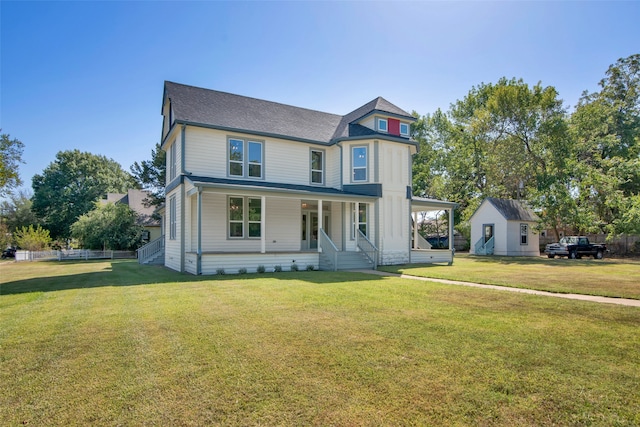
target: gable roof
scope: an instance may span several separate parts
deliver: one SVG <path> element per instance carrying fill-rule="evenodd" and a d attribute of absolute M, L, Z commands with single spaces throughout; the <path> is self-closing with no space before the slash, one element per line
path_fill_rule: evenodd
<path fill-rule="evenodd" d="M 102 200 L 103 203 L 120 203 L 125 204 L 128 206 L 138 214 L 138 219 L 137 224 L 145 226 L 160 226 L 159 220 L 153 218 L 153 214 L 155 210 L 155 206 L 148 206 L 145 200 L 149 197 L 149 193 L 143 190 L 133 189 L 129 189 L 126 194 L 116 193 L 107 193 L 107 198 Z"/>
<path fill-rule="evenodd" d="M 396 140 L 402 142 L 416 144 L 414 140 L 376 132 L 367 133 L 360 129 L 356 132 L 350 125 L 357 120 L 375 112 L 396 116 L 411 121 L 416 120 L 410 114 L 380 97 L 343 116 L 239 95 L 166 81 L 164 91 L 164 100 L 169 97 L 176 122 L 233 131 L 330 145 L 338 141 L 373 134 L 380 138 Z"/>
<path fill-rule="evenodd" d="M 538 216 L 528 207 L 522 202 L 517 200 L 503 199 L 489 197 L 484 200 L 490 202 L 502 216 L 508 221 L 512 220 L 519 221 L 535 222 L 539 220 Z"/>

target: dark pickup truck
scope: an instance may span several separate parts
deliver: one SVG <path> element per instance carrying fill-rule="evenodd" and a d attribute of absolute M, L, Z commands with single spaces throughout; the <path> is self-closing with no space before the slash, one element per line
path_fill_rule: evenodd
<path fill-rule="evenodd" d="M 591 244 L 586 236 L 568 236 L 562 238 L 559 243 L 546 244 L 545 252 L 549 258 L 566 256 L 571 259 L 578 259 L 584 256 L 592 256 L 596 259 L 602 259 L 606 251 L 606 246 L 603 244 Z"/>

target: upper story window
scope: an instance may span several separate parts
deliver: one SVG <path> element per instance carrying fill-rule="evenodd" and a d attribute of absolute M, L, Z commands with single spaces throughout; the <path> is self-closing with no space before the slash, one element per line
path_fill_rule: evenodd
<path fill-rule="evenodd" d="M 310 152 L 310 164 L 311 184 L 324 184 L 324 172 L 325 158 L 324 160 L 325 152 L 322 150 L 313 150 L 313 148 Z"/>
<path fill-rule="evenodd" d="M 377 121 L 377 127 L 379 132 L 388 132 L 388 124 L 387 119 L 378 118 Z"/>
<path fill-rule="evenodd" d="M 368 177 L 367 168 L 368 164 L 367 159 L 367 146 L 357 146 L 352 148 L 352 181 L 357 182 L 367 181 Z"/>
<path fill-rule="evenodd" d="M 409 135 L 410 128 L 408 123 L 400 123 L 400 129 L 399 127 L 400 133 L 400 135 L 403 136 L 408 137 Z"/>
<path fill-rule="evenodd" d="M 246 140 L 234 138 L 229 138 L 228 143 L 228 175 L 234 177 L 263 178 L 263 171 L 264 155 L 263 142 Z"/>
<path fill-rule="evenodd" d="M 170 181 L 176 178 L 177 172 L 177 154 L 176 156 L 177 150 L 177 145 L 175 141 L 174 141 L 171 146 L 169 152 L 169 179 Z"/>

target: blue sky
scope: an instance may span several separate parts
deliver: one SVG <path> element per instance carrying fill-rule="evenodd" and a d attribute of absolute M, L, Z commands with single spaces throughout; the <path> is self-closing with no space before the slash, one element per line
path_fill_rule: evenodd
<path fill-rule="evenodd" d="M 584 90 L 595 91 L 608 66 L 619 58 L 640 52 L 640 2 L 367 2 L 205 2 L 140 1 L 132 2 L 0 2 L 0 128 L 25 144 L 24 159 L 20 172 L 26 187 L 30 187 L 32 177 L 50 164 L 59 150 L 77 149 L 116 159 L 127 171 L 133 162 L 148 159 L 161 134 L 160 106 L 164 79 L 339 114 L 347 113 L 380 95 L 403 109 L 425 115 L 463 98 L 475 84 L 495 82 L 502 76 L 522 78 L 529 84 L 555 85 L 570 112 Z"/>

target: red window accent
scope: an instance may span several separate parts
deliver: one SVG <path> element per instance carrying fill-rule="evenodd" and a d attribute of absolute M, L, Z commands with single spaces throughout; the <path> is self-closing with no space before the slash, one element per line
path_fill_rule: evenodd
<path fill-rule="evenodd" d="M 400 135 L 400 124 L 399 120 L 390 118 L 388 120 L 388 133 L 394 135 Z"/>

